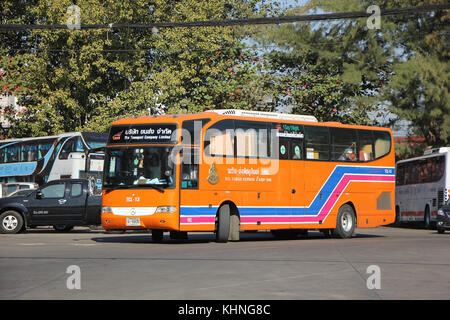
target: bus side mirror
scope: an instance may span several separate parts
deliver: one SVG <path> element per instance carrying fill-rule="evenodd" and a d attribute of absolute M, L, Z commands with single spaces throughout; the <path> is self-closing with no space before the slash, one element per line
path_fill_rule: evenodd
<path fill-rule="evenodd" d="M 164 173 L 166 177 L 170 177 L 172 174 L 172 170 L 166 170 Z"/>
<path fill-rule="evenodd" d="M 43 197 L 42 191 L 38 190 L 36 193 L 36 199 L 42 199 Z"/>

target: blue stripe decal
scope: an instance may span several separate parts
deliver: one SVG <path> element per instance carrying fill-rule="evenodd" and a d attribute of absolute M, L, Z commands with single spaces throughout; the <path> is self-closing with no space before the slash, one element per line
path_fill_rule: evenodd
<path fill-rule="evenodd" d="M 36 168 L 37 164 L 37 162 L 15 162 L 17 163 L 12 163 L 0 164 L 0 177 L 15 176 L 22 176 L 34 174 L 33 173 Z"/>
<path fill-rule="evenodd" d="M 300 216 L 304 215 L 313 216 L 317 215 L 326 202 L 333 191 L 346 174 L 378 175 L 385 176 L 395 176 L 395 168 L 377 167 L 367 167 L 345 166 L 336 166 L 334 170 L 320 190 L 317 194 L 322 194 L 321 198 L 316 195 L 313 201 L 309 207 L 239 207 L 239 212 L 241 216 L 264 216 L 277 215 L 286 216 L 291 215 Z M 196 206 L 194 207 L 180 206 L 180 215 L 189 216 L 200 216 L 215 215 L 218 207 L 216 206 L 211 208 L 204 206 Z"/>

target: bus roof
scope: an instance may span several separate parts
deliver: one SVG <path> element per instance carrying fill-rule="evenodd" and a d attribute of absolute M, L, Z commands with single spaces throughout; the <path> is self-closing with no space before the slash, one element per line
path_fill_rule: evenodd
<path fill-rule="evenodd" d="M 430 149 L 425 151 L 424 154 L 424 155 L 412 158 L 401 160 L 397 161 L 397 163 L 403 163 L 413 161 L 430 158 L 438 156 L 446 155 L 445 154 L 450 152 L 450 147 L 444 147 L 442 148 Z"/>
<path fill-rule="evenodd" d="M 221 109 L 217 110 L 213 110 L 192 114 L 184 114 L 152 116 L 146 116 L 129 118 L 117 119 L 111 125 L 148 124 L 149 123 L 180 123 L 185 120 L 192 120 L 206 118 L 213 120 L 229 119 L 256 120 L 272 122 L 283 121 L 294 122 L 307 125 L 312 124 L 320 126 L 328 126 L 372 130 L 385 130 L 391 132 L 391 128 L 360 125 L 344 124 L 337 122 L 317 122 L 316 118 L 312 116 L 286 114 L 278 113 L 282 116 L 270 116 L 270 114 L 278 114 L 276 113 L 255 112 L 253 115 L 253 112 L 244 110 L 238 110 L 246 112 L 237 112 L 236 114 L 226 113 L 224 112 L 231 109 Z M 299 119 L 303 116 L 302 120 Z"/>
<path fill-rule="evenodd" d="M 447 153 L 445 152 L 450 152 L 450 147 L 440 147 L 442 148 L 437 148 L 429 149 L 424 151 L 424 155 L 438 154 Z"/>

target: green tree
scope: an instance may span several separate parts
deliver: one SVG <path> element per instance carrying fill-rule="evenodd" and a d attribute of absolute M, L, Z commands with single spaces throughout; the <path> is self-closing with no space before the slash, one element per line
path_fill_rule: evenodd
<path fill-rule="evenodd" d="M 366 18 L 337 20 L 311 23 L 298 23 L 267 27 L 257 35 L 258 41 L 264 45 L 275 45 L 275 51 L 267 55 L 273 66 L 273 72 L 281 75 L 279 78 L 281 102 L 290 104 L 295 113 L 312 113 L 322 120 L 338 120 L 344 122 L 369 124 L 386 116 L 385 111 L 395 114 L 396 118 L 380 123 L 384 125 L 394 125 L 397 121 L 406 120 L 410 121 L 414 134 L 425 137 L 428 144 L 439 146 L 449 144 L 450 119 L 449 86 L 448 39 L 444 38 L 448 31 L 449 13 L 442 11 L 381 17 L 381 29 L 368 29 Z M 287 15 L 321 12 L 365 11 L 374 2 L 366 0 L 310 0 L 306 5 L 288 10 Z M 447 2 L 438 0 L 398 0 L 392 1 L 382 0 L 375 3 L 382 8 L 394 8 L 435 4 Z"/>
<path fill-rule="evenodd" d="M 35 91 L 19 95 L 19 104 L 27 108 L 20 118 L 10 117 L 14 128 L 7 133 L 8 137 L 33 136 L 78 130 L 105 131 L 116 117 L 136 116 L 163 111 L 167 113 L 193 112 L 211 108 L 235 107 L 248 108 L 262 97 L 261 90 L 248 91 L 255 94 L 250 99 L 238 94 L 239 90 L 244 91 L 245 79 L 260 83 L 257 68 L 242 57 L 247 54 L 240 41 L 246 35 L 234 27 L 207 27 L 203 28 L 164 28 L 153 30 L 135 28 L 123 29 L 71 30 L 39 30 L 19 32 L 4 32 L 0 34 L 3 62 L 22 56 L 25 62 L 16 69 L 20 76 L 10 71 L 8 78 L 2 77 L 2 83 L 16 83 L 24 88 L 33 87 Z M 250 17 L 264 15 L 272 10 L 271 6 L 255 0 L 243 2 L 238 0 L 191 0 L 179 2 L 133 0 L 125 2 L 118 1 L 80 0 L 75 3 L 81 8 L 81 24 L 111 24 L 193 21 Z M 3 20 L 8 23 L 65 24 L 72 15 L 66 10 L 72 4 L 70 0 L 39 0 L 30 5 L 24 0 L 17 7 L 14 1 L 2 2 Z"/>

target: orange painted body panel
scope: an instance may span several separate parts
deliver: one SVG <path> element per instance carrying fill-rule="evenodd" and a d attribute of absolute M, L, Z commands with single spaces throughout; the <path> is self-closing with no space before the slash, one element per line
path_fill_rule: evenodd
<path fill-rule="evenodd" d="M 394 199 L 395 193 L 394 149 L 392 140 L 390 153 L 380 159 L 368 162 L 333 162 L 313 160 L 266 160 L 263 164 L 259 160 L 243 159 L 234 159 L 234 163 L 227 163 L 225 158 L 203 156 L 199 169 L 199 189 L 180 189 L 180 164 L 176 170 L 176 187 L 163 193 L 152 189 L 124 189 L 112 190 L 103 194 L 103 207 L 143 207 L 176 206 L 176 211 L 172 213 L 156 213 L 140 217 L 141 227 L 126 227 L 126 217 L 133 217 L 125 214 L 120 216 L 110 213 L 102 213 L 102 224 L 105 229 L 158 229 L 188 231 L 214 231 L 217 211 L 223 203 L 231 203 L 236 206 L 240 219 L 240 230 L 265 230 L 290 228 L 321 229 L 335 229 L 338 210 L 343 204 L 350 203 L 355 209 L 358 227 L 366 228 L 389 224 L 395 221 Z M 112 124 L 145 123 L 161 123 L 176 122 L 180 128 L 183 120 L 209 118 L 212 120 L 202 129 L 202 138 L 207 128 L 218 120 L 234 117 L 206 113 L 196 115 L 173 117 L 148 117 L 118 120 Z M 212 164 L 214 162 L 218 182 L 214 184 L 208 181 Z M 288 121 L 285 122 L 309 125 L 326 126 L 331 124 Z M 377 128 L 358 126 L 339 125 L 339 127 L 377 130 Z M 139 203 L 125 201 L 132 195 L 141 199 Z M 256 118 L 235 117 L 235 119 L 256 121 Z M 379 206 L 380 199 L 389 199 L 383 201 L 383 207 Z"/>

